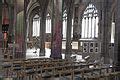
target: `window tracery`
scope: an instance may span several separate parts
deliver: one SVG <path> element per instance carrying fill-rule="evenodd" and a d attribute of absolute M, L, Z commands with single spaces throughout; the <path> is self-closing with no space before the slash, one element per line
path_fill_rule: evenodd
<path fill-rule="evenodd" d="M 99 20 L 98 15 L 98 11 L 94 5 L 93 4 L 89 4 L 85 10 L 83 15 L 82 22 L 82 29 L 81 38 L 84 39 L 94 39 L 98 38 L 98 18 Z"/>

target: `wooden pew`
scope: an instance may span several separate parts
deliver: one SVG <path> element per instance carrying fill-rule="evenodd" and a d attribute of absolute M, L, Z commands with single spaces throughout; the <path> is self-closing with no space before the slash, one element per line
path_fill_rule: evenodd
<path fill-rule="evenodd" d="M 43 75 L 45 72 L 49 74 L 50 77 L 54 77 L 59 76 L 59 77 L 63 75 L 71 75 L 73 79 L 73 76 L 79 73 L 83 79 L 84 77 L 93 79 L 96 78 L 113 75 L 114 77 L 113 73 L 114 74 L 118 75 L 119 73 L 112 72 L 111 67 L 101 68 L 89 68 L 90 65 L 95 65 L 93 64 L 83 64 L 82 62 L 82 64 L 70 61 L 71 60 L 57 60 L 49 59 L 51 60 L 47 59 L 31 59 L 27 60 L 20 60 L 20 61 L 18 60 L 6 61 L 8 66 L 8 63 L 11 65 L 7 67 L 7 66 L 3 68 L 7 71 L 7 70 L 12 71 L 16 73 L 17 77 L 24 77 L 33 75 L 35 76 L 39 76 L 39 78 L 45 77 L 45 75 Z M 94 72 L 96 72 L 99 74 L 94 75 Z M 103 74 L 103 72 L 104 70 L 106 74 Z M 99 75 L 101 76 L 98 76 Z"/>

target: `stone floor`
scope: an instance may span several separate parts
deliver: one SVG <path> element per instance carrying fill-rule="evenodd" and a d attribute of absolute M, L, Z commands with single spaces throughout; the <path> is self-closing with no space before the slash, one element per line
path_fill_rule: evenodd
<path fill-rule="evenodd" d="M 39 53 L 40 49 L 37 49 L 33 48 L 31 49 L 27 49 L 26 54 L 26 56 L 27 60 L 29 58 L 50 58 L 51 50 L 52 49 L 46 48 L 45 49 L 45 56 L 39 56 Z M 74 54 L 72 54 L 71 57 L 75 57 L 76 59 L 76 61 L 83 61 L 84 62 L 86 60 L 82 59 L 82 55 Z M 65 59 L 65 54 L 62 54 L 62 59 Z"/>

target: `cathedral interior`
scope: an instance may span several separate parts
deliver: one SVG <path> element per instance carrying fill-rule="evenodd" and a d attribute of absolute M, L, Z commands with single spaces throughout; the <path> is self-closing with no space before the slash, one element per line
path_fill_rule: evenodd
<path fill-rule="evenodd" d="M 120 0 L 0 0 L 0 80 L 120 80 L 120 22 Z"/>

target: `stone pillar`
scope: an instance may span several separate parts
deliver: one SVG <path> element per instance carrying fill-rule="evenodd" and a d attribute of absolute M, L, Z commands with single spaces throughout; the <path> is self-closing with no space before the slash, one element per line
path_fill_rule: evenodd
<path fill-rule="evenodd" d="M 78 12 L 79 7 L 77 6 L 75 6 L 74 9 L 74 16 L 73 29 L 73 40 L 78 41 L 78 40 L 80 37 L 80 32 L 78 24 L 78 18 L 79 10 Z"/>
<path fill-rule="evenodd" d="M 2 68 L 3 61 L 4 57 L 2 53 L 2 49 L 3 45 L 2 46 L 3 41 L 3 37 L 2 28 L 2 10 L 3 12 L 2 7 L 2 0 L 0 0 L 0 76 L 2 76 L 3 75 Z"/>
<path fill-rule="evenodd" d="M 61 0 L 52 0 L 53 2 L 52 1 L 53 5 L 52 3 L 53 8 L 52 6 L 53 11 L 52 16 L 52 39 L 51 44 L 52 42 L 51 46 L 52 44 L 52 48 L 50 57 L 56 59 L 61 59 L 62 57 L 61 53 L 62 47 L 62 30 L 61 32 L 62 28 L 62 3 L 64 2 L 60 2 L 64 0 L 59 1 Z"/>
<path fill-rule="evenodd" d="M 10 20 L 9 27 L 9 34 L 7 35 L 13 34 L 13 28 L 14 16 L 14 5 L 13 0 L 10 0 L 9 3 L 10 3 L 9 6 L 9 16 L 10 14 L 9 19 L 10 19 L 9 22 Z"/>
<path fill-rule="evenodd" d="M 40 22 L 40 51 L 39 56 L 44 56 L 45 54 L 45 39 L 46 33 L 45 35 L 46 23 L 46 12 L 42 12 Z"/>
<path fill-rule="evenodd" d="M 38 3 L 42 6 L 40 6 L 41 12 L 39 13 L 41 13 L 40 26 L 40 51 L 39 56 L 45 56 L 45 39 L 46 33 L 45 35 L 46 25 L 46 14 L 49 1 L 50 0 L 45 0 L 41 2 Z"/>
<path fill-rule="evenodd" d="M 0 0 L 0 33 L 2 30 L 2 0 Z"/>
<path fill-rule="evenodd" d="M 23 46 L 22 44 L 23 48 L 22 47 L 23 51 L 22 49 L 23 52 L 23 56 L 21 57 L 26 58 L 26 54 L 27 42 L 26 43 L 27 39 L 27 33 L 25 33 L 27 30 L 27 14 L 26 13 L 29 0 L 24 0 L 24 6 L 22 6 L 24 10 L 23 19 L 24 20 L 23 25 L 23 36 L 24 40 L 23 41 Z M 18 2 L 18 4 L 19 4 L 19 3 Z"/>
<path fill-rule="evenodd" d="M 4 57 L 2 53 L 2 48 L 3 44 L 2 46 L 3 41 L 3 37 L 2 28 L 2 0 L 0 0 L 0 76 L 4 75 L 3 74 L 2 67 Z"/>
<path fill-rule="evenodd" d="M 29 18 L 29 23 L 28 28 L 29 26 L 28 31 L 28 36 L 31 42 L 32 36 L 32 34 L 33 30 L 32 32 L 33 26 L 33 18 Z"/>
<path fill-rule="evenodd" d="M 117 0 L 116 13 L 115 11 L 116 15 L 116 18 L 115 25 L 116 23 L 115 28 L 115 47 L 114 56 L 115 54 L 114 58 L 114 62 L 116 66 L 120 66 L 120 7 L 119 3 L 120 5 L 120 0 Z M 118 70 L 120 71 L 120 67 Z"/>
<path fill-rule="evenodd" d="M 101 16 L 100 17 L 102 18 L 99 19 L 100 23 L 100 26 L 99 26 L 101 29 L 100 28 L 101 32 L 102 35 L 101 36 L 101 54 L 104 58 L 104 62 L 105 64 L 109 64 L 110 62 L 109 48 L 110 39 L 112 39 L 110 37 L 111 33 L 110 29 L 111 31 L 111 16 L 110 7 L 111 5 L 109 1 L 110 0 L 106 1 L 108 0 L 104 1 L 105 2 L 100 4 L 102 4 L 101 9 L 102 9 L 101 12 Z"/>
<path fill-rule="evenodd" d="M 77 29 L 79 33 L 78 32 L 79 36 L 79 39 L 81 39 L 82 29 L 82 21 L 83 13 L 84 9 L 83 11 L 84 7 L 84 5 L 82 3 L 80 7 L 79 5 L 78 12 L 78 28 Z M 82 41 L 78 40 L 78 51 L 81 52 L 82 52 L 82 49 L 81 42 Z"/>
<path fill-rule="evenodd" d="M 66 47 L 65 58 L 69 59 L 72 53 L 71 54 L 72 47 L 71 42 L 72 44 L 71 35 L 71 31 L 72 25 L 73 11 L 73 0 L 68 0 L 70 1 L 66 4 L 68 4 L 67 7 L 67 25 L 66 38 Z"/>
<path fill-rule="evenodd" d="M 21 57 L 26 58 L 26 54 L 27 44 L 27 15 L 26 11 L 27 13 L 27 8 L 30 1 L 31 0 L 24 0 L 24 6 L 22 6 L 24 11 L 23 20 L 24 20 L 23 25 L 24 26 L 23 29 L 24 27 L 23 32 L 23 38 L 24 36 L 23 45 L 23 49 L 22 47 L 23 51 L 22 49 L 23 53 L 23 56 Z M 17 4 L 19 4 L 18 2 Z"/>

